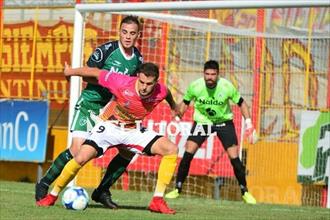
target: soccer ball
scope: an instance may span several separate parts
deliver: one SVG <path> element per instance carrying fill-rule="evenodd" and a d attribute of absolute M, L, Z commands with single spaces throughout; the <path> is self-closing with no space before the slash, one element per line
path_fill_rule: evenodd
<path fill-rule="evenodd" d="M 89 197 L 88 194 L 84 188 L 76 186 L 66 189 L 62 197 L 62 204 L 63 204 L 65 208 L 73 210 L 82 210 L 86 209 L 89 201 Z"/>

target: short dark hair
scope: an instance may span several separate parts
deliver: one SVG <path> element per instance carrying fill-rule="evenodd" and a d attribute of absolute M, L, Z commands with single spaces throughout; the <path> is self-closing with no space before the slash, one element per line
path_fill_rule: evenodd
<path fill-rule="evenodd" d="M 152 76 L 155 77 L 155 80 L 158 80 L 159 76 L 159 68 L 156 64 L 149 62 L 150 63 L 146 62 L 148 63 L 144 63 L 139 66 L 137 73 L 143 73 L 144 75 L 148 77 Z"/>
<path fill-rule="evenodd" d="M 139 20 L 137 16 L 129 15 L 125 17 L 124 17 L 121 22 L 120 25 L 121 28 L 124 23 L 126 24 L 130 24 L 135 23 L 138 27 L 139 31 L 140 29 L 140 24 Z"/>
<path fill-rule="evenodd" d="M 204 71 L 207 69 L 217 69 L 215 70 L 219 71 L 219 63 L 217 61 L 213 60 L 208 60 L 210 61 L 205 62 L 204 67 Z"/>

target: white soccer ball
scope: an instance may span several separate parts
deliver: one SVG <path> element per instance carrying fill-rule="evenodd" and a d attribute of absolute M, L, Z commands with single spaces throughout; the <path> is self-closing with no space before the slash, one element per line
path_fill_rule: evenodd
<path fill-rule="evenodd" d="M 63 204 L 65 208 L 73 210 L 82 210 L 86 209 L 89 201 L 89 197 L 88 194 L 84 188 L 77 186 L 73 186 L 75 187 L 70 187 L 66 189 L 62 197 L 62 204 Z"/>

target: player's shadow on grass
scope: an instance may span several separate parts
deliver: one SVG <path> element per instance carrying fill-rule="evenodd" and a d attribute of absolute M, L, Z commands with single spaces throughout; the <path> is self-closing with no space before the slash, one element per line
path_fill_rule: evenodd
<path fill-rule="evenodd" d="M 111 209 L 107 208 L 100 204 L 90 204 L 89 203 L 88 208 L 102 208 L 112 210 L 118 210 L 122 209 L 135 210 L 148 210 L 148 207 L 144 206 L 136 206 L 120 205 L 119 204 L 118 209 Z"/>
<path fill-rule="evenodd" d="M 123 205 L 119 205 L 119 209 L 124 209 L 139 210 L 148 210 L 148 207 L 144 206 L 135 206 L 131 205 L 133 206 Z"/>

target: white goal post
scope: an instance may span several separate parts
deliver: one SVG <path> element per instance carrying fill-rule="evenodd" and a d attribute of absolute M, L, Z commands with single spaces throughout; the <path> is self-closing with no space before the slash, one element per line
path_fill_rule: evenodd
<path fill-rule="evenodd" d="M 264 1 L 256 0 L 224 0 L 222 1 L 201 1 L 167 2 L 154 2 L 132 3 L 116 3 L 94 4 L 77 4 L 75 7 L 74 30 L 72 54 L 72 67 L 76 68 L 82 65 L 83 50 L 82 46 L 83 42 L 84 18 L 83 17 L 85 12 L 110 12 L 114 13 L 119 12 L 130 12 L 128 11 L 141 12 L 152 11 L 152 12 L 168 10 L 192 10 L 197 9 L 201 10 L 205 9 L 245 9 L 268 8 L 292 8 L 315 7 L 330 7 L 330 3 L 329 0 L 262 0 Z M 77 101 L 81 91 L 81 77 L 71 77 L 70 89 L 69 112 L 68 127 L 69 129 L 73 117 L 74 107 Z M 327 208 L 330 208 L 330 187 L 329 189 L 330 178 L 328 178 L 328 193 Z M 68 132 L 67 146 L 70 146 L 72 137 L 70 132 Z"/>

